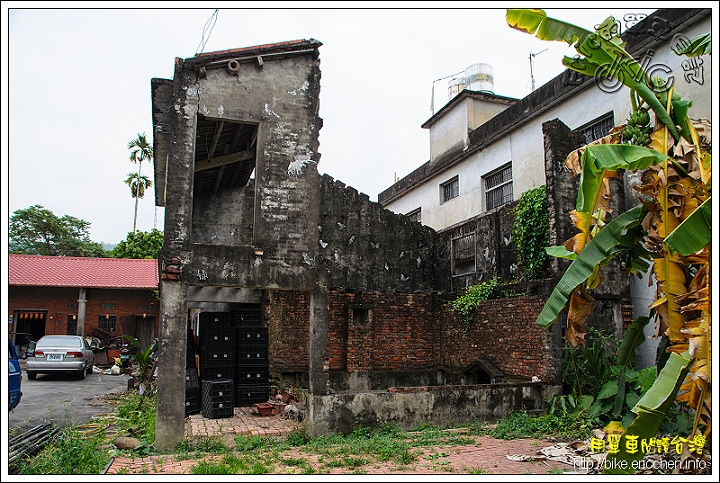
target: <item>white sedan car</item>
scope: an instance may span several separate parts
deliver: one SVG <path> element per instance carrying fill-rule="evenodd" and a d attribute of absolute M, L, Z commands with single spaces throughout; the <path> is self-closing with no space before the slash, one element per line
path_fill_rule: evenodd
<path fill-rule="evenodd" d="M 45 335 L 38 340 L 33 355 L 27 359 L 26 368 L 28 380 L 35 380 L 38 374 L 47 374 L 61 372 L 68 372 L 77 374 L 83 380 L 87 374 L 92 374 L 94 362 L 94 354 L 84 337 L 75 335 Z"/>

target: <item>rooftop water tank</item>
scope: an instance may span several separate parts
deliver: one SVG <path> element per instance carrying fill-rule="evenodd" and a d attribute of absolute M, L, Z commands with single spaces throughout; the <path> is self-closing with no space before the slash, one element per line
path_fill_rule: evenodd
<path fill-rule="evenodd" d="M 478 63 L 467 67 L 465 71 L 465 79 L 466 87 L 468 90 L 485 92 L 493 94 L 494 92 L 493 68 L 488 64 Z"/>
<path fill-rule="evenodd" d="M 466 81 L 464 76 L 462 77 L 455 77 L 448 82 L 448 100 L 452 100 L 452 99 L 466 88 Z"/>

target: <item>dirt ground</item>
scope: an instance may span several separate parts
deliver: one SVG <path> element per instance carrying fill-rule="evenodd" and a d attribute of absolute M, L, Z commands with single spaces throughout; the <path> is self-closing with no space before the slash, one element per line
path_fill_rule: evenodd
<path fill-rule="evenodd" d="M 477 436 L 475 444 L 416 448 L 412 450 L 421 453 L 412 464 L 403 465 L 393 462 L 372 461 L 366 464 L 334 467 L 320 460 L 319 456 L 299 448 L 281 452 L 279 459 L 286 461 L 301 459 L 310 464 L 314 475 L 339 475 L 343 474 L 366 475 L 406 474 L 419 475 L 459 475 L 463 474 L 508 475 L 524 475 L 578 474 L 587 473 L 580 468 L 562 462 L 545 459 L 539 449 L 555 443 L 530 438 L 511 440 L 501 440 L 486 436 Z M 175 460 L 166 456 L 129 459 L 116 457 L 105 474 L 190 474 L 200 460 Z M 275 466 L 273 474 L 295 474 L 308 473 L 307 469 L 292 465 Z M 205 461 L 219 461 L 221 456 L 209 456 Z"/>

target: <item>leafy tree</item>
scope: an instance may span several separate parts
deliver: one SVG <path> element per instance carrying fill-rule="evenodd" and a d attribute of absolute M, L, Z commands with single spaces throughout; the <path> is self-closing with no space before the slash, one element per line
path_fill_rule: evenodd
<path fill-rule="evenodd" d="M 89 222 L 67 215 L 59 217 L 49 210 L 40 205 L 34 205 L 28 208 L 16 210 L 10 218 L 9 235 L 9 253 L 60 256 L 99 257 L 106 257 L 106 252 L 101 244 L 90 240 L 88 232 L 90 226 Z"/>
<path fill-rule="evenodd" d="M 128 142 L 128 147 L 131 151 L 130 157 L 130 161 L 138 165 L 138 169 L 137 173 L 129 173 L 127 177 L 124 181 L 129 187 L 131 191 L 131 195 L 135 200 L 135 204 L 133 228 L 133 232 L 136 232 L 137 222 L 138 200 L 144 197 L 146 189 L 152 187 L 152 180 L 148 177 L 141 174 L 141 167 L 143 160 L 152 161 L 153 157 L 153 147 L 147 142 L 145 133 L 142 133 L 136 138 Z"/>
<path fill-rule="evenodd" d="M 154 259 L 158 257 L 158 253 L 162 248 L 164 235 L 162 231 L 153 228 L 150 232 L 137 231 L 128 233 L 126 239 L 122 241 L 111 250 L 109 254 L 112 258 L 149 259 Z"/>
<path fill-rule="evenodd" d="M 620 435 L 619 450 L 612 459 L 624 461 L 627 471 L 633 471 L 630 463 L 642 457 L 642 452 L 631 451 L 625 444 L 633 438 L 641 441 L 654 438 L 674 402 L 684 403 L 696 412 L 688 442 L 696 446 L 696 456 L 685 446 L 682 459 L 702 457 L 705 442 L 711 431 L 711 313 L 710 306 L 711 158 L 709 140 L 703 135 L 710 132 L 710 121 L 689 118 L 690 101 L 682 99 L 665 80 L 650 77 L 633 57 L 624 50 L 624 42 L 613 30 L 614 18 L 610 17 L 594 32 L 546 16 L 543 10 L 510 9 L 506 18 L 510 26 L 545 40 L 564 41 L 574 46 L 580 56 L 563 58 L 563 64 L 570 69 L 598 79 L 609 75 L 629 88 L 633 110 L 625 125 L 617 127 L 606 137 L 570 154 L 565 164 L 580 180 L 576 207 L 571 216 L 579 232 L 562 246 L 548 248 L 550 254 L 573 260 L 536 320 L 539 325 L 549 328 L 569 302 L 567 338 L 575 345 L 584 339 L 584 321 L 591 311 L 593 298 L 585 290 L 595 288 L 603 281 L 598 269 L 622 253 L 629 257 L 628 272 L 639 276 L 647 274 L 655 279 L 656 299 L 649 306 L 651 314 L 658 322 L 658 334 L 667 348 L 657 367 L 658 375 L 651 387 L 633 407 L 631 417 L 609 424 L 606 431 Z M 608 178 L 621 176 L 624 170 L 641 171 L 641 183 L 635 189 L 643 195 L 640 204 L 607 222 L 609 191 Z M 687 41 L 688 47 L 675 53 L 692 56 L 710 53 L 710 34 Z M 633 347 L 641 331 L 626 331 L 623 342 L 628 349 Z M 605 473 L 627 472 L 611 464 L 614 469 L 606 468 Z M 655 115 L 654 126 L 649 114 L 651 110 Z"/>

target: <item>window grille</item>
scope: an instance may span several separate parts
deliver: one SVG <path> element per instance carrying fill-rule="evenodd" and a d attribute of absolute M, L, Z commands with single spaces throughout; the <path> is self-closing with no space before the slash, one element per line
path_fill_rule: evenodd
<path fill-rule="evenodd" d="M 580 132 L 584 135 L 586 144 L 588 144 L 609 134 L 610 130 L 613 128 L 614 122 L 612 113 L 609 113 L 601 118 L 583 127 L 579 128 Z"/>
<path fill-rule="evenodd" d="M 457 176 L 449 181 L 441 185 L 442 189 L 442 203 L 446 202 L 458 196 L 459 196 L 459 180 Z"/>
<path fill-rule="evenodd" d="M 422 221 L 421 216 L 421 209 L 419 208 L 417 209 L 412 211 L 406 214 L 406 216 L 410 218 L 414 221 L 420 222 Z"/>
<path fill-rule="evenodd" d="M 486 201 L 486 211 L 488 211 L 513 201 L 512 170 L 512 165 L 510 163 L 484 177 L 484 182 Z"/>
<path fill-rule="evenodd" d="M 114 333 L 116 328 L 116 315 L 105 314 L 101 314 L 98 319 L 98 327 L 103 330 Z"/>
<path fill-rule="evenodd" d="M 475 270 L 475 237 L 473 232 L 453 239 L 452 242 L 452 249 L 453 275 L 461 275 L 474 272 Z"/>

